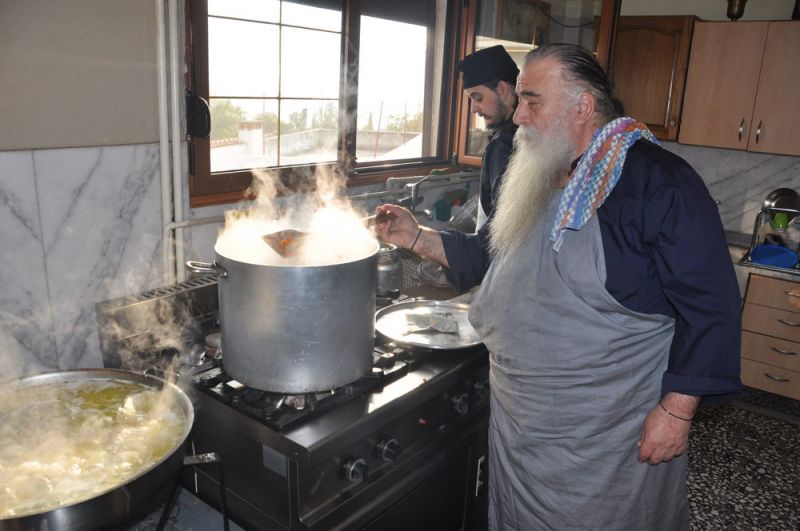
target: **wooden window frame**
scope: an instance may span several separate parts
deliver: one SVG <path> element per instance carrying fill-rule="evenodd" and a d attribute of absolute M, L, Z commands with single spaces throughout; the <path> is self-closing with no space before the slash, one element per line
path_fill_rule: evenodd
<path fill-rule="evenodd" d="M 453 94 L 456 81 L 455 66 L 461 50 L 459 46 L 461 22 L 466 10 L 461 0 L 451 0 L 448 4 L 446 17 L 450 22 L 445 32 L 443 75 L 437 145 L 438 153 L 434 156 L 398 161 L 381 161 L 359 164 L 354 163 L 357 130 L 356 113 L 347 111 L 356 108 L 355 91 L 347 90 L 357 81 L 358 49 L 361 8 L 361 0 L 343 0 L 342 48 L 341 53 L 343 64 L 347 66 L 341 80 L 340 94 L 347 95 L 339 99 L 340 123 L 337 162 L 271 168 L 289 190 L 302 191 L 315 187 L 312 176 L 314 169 L 334 170 L 346 175 L 348 187 L 382 182 L 392 176 L 427 174 L 430 169 L 451 166 L 456 154 L 453 149 L 455 105 Z M 210 173 L 210 138 L 189 137 L 188 142 L 190 164 L 189 179 L 190 208 L 235 202 L 244 199 L 253 177 L 253 170 L 244 170 Z M 185 77 L 187 89 L 207 100 L 209 96 L 208 67 L 208 35 L 207 0 L 187 0 L 185 22 L 185 54 L 188 71 Z M 426 99 L 432 95 L 426 92 Z"/>

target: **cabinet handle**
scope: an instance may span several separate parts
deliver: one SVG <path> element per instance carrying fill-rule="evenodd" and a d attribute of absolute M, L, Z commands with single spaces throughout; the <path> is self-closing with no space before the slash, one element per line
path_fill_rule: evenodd
<path fill-rule="evenodd" d="M 783 382 L 783 383 L 792 381 L 790 379 L 778 377 L 779 376 L 774 376 L 768 373 L 764 373 L 765 376 L 770 379 L 777 382 Z"/>
<path fill-rule="evenodd" d="M 793 297 L 800 298 L 800 294 L 798 294 L 788 291 L 784 291 L 785 294 L 791 297 Z"/>
<path fill-rule="evenodd" d="M 743 136 L 745 124 L 745 122 L 744 118 L 740 121 L 740 125 L 738 129 L 738 140 L 741 141 Z"/>
<path fill-rule="evenodd" d="M 756 144 L 758 144 L 761 132 L 762 132 L 762 121 L 759 121 L 759 122 L 756 133 Z"/>
<path fill-rule="evenodd" d="M 775 352 L 784 355 L 790 355 L 794 356 L 799 354 L 796 352 L 788 351 L 775 347 L 769 347 Z"/>
<path fill-rule="evenodd" d="M 796 327 L 800 327 L 800 323 L 793 322 L 784 320 L 782 319 L 778 319 L 779 322 L 787 326 Z"/>

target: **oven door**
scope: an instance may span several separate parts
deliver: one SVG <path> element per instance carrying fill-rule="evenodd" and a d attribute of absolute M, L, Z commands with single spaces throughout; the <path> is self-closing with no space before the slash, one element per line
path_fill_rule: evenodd
<path fill-rule="evenodd" d="M 377 481 L 366 490 L 311 527 L 314 529 L 388 531 L 429 531 L 482 530 L 487 528 L 487 495 L 485 466 L 487 443 L 488 411 L 484 411 L 482 417 L 469 425 L 467 429 L 443 438 L 419 453 L 413 460 Z"/>

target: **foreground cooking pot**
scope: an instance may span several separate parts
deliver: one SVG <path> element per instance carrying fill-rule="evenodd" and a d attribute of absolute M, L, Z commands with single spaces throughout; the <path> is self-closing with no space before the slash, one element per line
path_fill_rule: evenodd
<path fill-rule="evenodd" d="M 179 387 L 153 376 L 114 369 L 81 369 L 40 374 L 9 384 L 20 388 L 48 384 L 71 383 L 92 380 L 118 380 L 141 383 L 149 387 L 166 390 L 184 414 L 185 425 L 176 445 L 160 460 L 156 461 L 126 482 L 98 494 L 93 498 L 48 511 L 30 515 L 0 519 L 0 531 L 57 530 L 61 531 L 101 529 L 120 525 L 142 516 L 142 510 L 150 506 L 152 502 L 166 495 L 177 482 L 185 453 L 185 444 L 193 424 L 194 412 L 190 399 Z"/>
<path fill-rule="evenodd" d="M 210 263 L 189 261 L 186 265 L 189 270 L 198 273 L 215 273 L 219 275 L 218 289 L 224 370 L 232 377 L 247 386 L 269 391 L 295 394 L 330 390 L 352 382 L 369 372 L 373 363 L 376 271 L 379 246 L 376 240 L 373 252 L 362 258 L 336 264 L 312 266 L 258 265 L 235 260 L 224 256 L 215 248 L 216 262 Z"/>

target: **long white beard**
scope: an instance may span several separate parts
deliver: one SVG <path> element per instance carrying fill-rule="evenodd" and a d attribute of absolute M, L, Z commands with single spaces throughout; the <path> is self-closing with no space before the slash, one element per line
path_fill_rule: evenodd
<path fill-rule="evenodd" d="M 490 250 L 495 255 L 506 254 L 517 248 L 528 232 L 543 216 L 550 201 L 558 189 L 559 181 L 568 174 L 575 143 L 570 138 L 567 128 L 557 123 L 552 128 L 551 132 L 544 134 L 530 126 L 519 126 L 514 138 L 514 148 L 501 184 L 498 201 L 490 227 Z"/>

